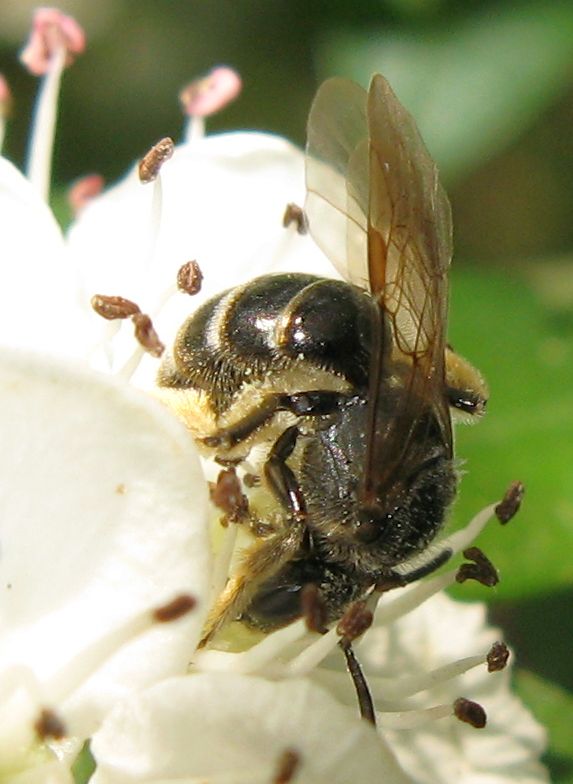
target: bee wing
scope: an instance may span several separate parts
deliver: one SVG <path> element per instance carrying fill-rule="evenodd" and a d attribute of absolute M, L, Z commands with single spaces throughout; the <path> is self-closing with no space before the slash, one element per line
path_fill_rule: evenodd
<path fill-rule="evenodd" d="M 451 453 L 451 421 L 444 393 L 444 362 L 447 309 L 447 275 L 452 249 L 451 213 L 447 197 L 439 182 L 437 169 L 421 138 L 412 117 L 399 102 L 383 76 L 374 76 L 368 93 L 354 83 L 339 79 L 328 80 L 319 89 L 309 115 L 307 157 L 307 212 L 311 234 L 346 280 L 371 292 L 379 305 L 378 345 L 373 346 L 369 396 L 370 417 L 367 462 L 364 481 L 365 495 L 373 498 L 372 481 L 389 481 L 398 464 L 402 470 L 420 459 L 418 444 L 423 450 L 423 410 L 431 409 L 436 419 L 442 442 Z M 398 409 L 389 420 L 380 397 L 398 368 L 402 392 Z M 384 477 L 380 476 L 380 464 L 385 464 Z"/>
<path fill-rule="evenodd" d="M 365 289 L 369 289 L 367 241 L 369 189 L 368 162 L 369 155 L 367 114 L 367 95 L 363 88 L 348 80 L 333 78 L 320 85 L 310 110 L 307 129 L 306 181 L 307 194 L 304 207 L 313 239 L 325 253 L 345 280 Z"/>

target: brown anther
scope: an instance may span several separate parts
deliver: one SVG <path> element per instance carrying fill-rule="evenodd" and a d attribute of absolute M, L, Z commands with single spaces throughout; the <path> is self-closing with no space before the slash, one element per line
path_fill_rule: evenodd
<path fill-rule="evenodd" d="M 287 228 L 292 223 L 296 224 L 297 233 L 301 235 L 306 235 L 309 229 L 307 216 L 306 215 L 301 207 L 294 203 L 288 203 L 283 216 L 283 227 Z"/>
<path fill-rule="evenodd" d="M 487 655 L 487 667 L 489 673 L 503 670 L 506 667 L 510 654 L 509 650 L 504 642 L 495 642 L 492 646 Z"/>
<path fill-rule="evenodd" d="M 326 606 L 319 589 L 317 585 L 313 583 L 309 583 L 303 586 L 301 594 L 301 606 L 302 614 L 308 630 L 315 633 L 324 634 L 327 632 L 326 624 L 327 618 L 327 611 Z"/>
<path fill-rule="evenodd" d="M 135 337 L 140 344 L 148 353 L 157 358 L 161 357 L 165 349 L 164 345 L 160 340 L 153 326 L 151 319 L 147 314 L 137 313 L 131 318 L 135 327 Z"/>
<path fill-rule="evenodd" d="M 140 312 L 140 310 L 136 303 L 122 297 L 118 296 L 94 295 L 91 299 L 91 305 L 95 312 L 102 317 L 108 320 L 125 319 L 130 317 Z"/>
<path fill-rule="evenodd" d="M 247 472 L 242 479 L 244 483 L 247 488 L 251 488 L 258 487 L 261 483 L 261 479 L 260 475 L 258 475 Z"/>
<path fill-rule="evenodd" d="M 475 728 L 480 729 L 486 727 L 487 719 L 486 713 L 482 706 L 476 702 L 461 697 L 456 699 L 453 705 L 453 711 L 455 716 L 461 721 L 469 724 Z"/>
<path fill-rule="evenodd" d="M 248 513 L 248 499 L 242 492 L 242 486 L 234 468 L 230 467 L 219 472 L 216 483 L 211 491 L 211 499 L 214 504 L 225 513 L 228 521 L 233 522 L 237 522 L 245 518 Z"/>
<path fill-rule="evenodd" d="M 197 604 L 197 600 L 192 596 L 188 594 L 181 594 L 163 606 L 156 608 L 153 612 L 153 616 L 156 621 L 162 623 L 166 623 L 174 621 L 182 617 L 194 609 Z"/>
<path fill-rule="evenodd" d="M 510 521 L 518 511 L 520 507 L 525 491 L 525 487 L 523 483 L 519 481 L 514 481 L 509 487 L 500 503 L 495 508 L 495 513 L 500 523 L 504 525 Z"/>
<path fill-rule="evenodd" d="M 372 624 L 373 618 L 373 614 L 364 601 L 358 601 L 351 605 L 340 620 L 337 626 L 337 632 L 341 637 L 350 642 L 356 639 L 369 629 Z"/>
<path fill-rule="evenodd" d="M 35 732 L 41 741 L 49 739 L 60 740 L 66 736 L 67 732 L 64 722 L 53 710 L 44 707 L 41 711 L 39 716 L 34 725 Z"/>
<path fill-rule="evenodd" d="M 456 582 L 462 583 L 469 579 L 475 580 L 488 587 L 494 587 L 499 581 L 499 577 L 497 571 L 491 562 L 479 548 L 475 547 L 471 547 L 463 551 L 463 556 L 474 563 L 465 563 L 461 564 L 456 575 Z"/>
<path fill-rule="evenodd" d="M 163 164 L 172 157 L 174 149 L 174 143 L 171 138 L 165 137 L 152 147 L 150 149 L 141 160 L 138 167 L 140 181 L 145 184 L 152 182 L 156 179 Z"/>
<path fill-rule="evenodd" d="M 299 753 L 293 749 L 287 748 L 280 756 L 278 760 L 276 772 L 273 780 L 273 784 L 288 784 L 293 781 L 301 762 L 301 757 Z"/>
<path fill-rule="evenodd" d="M 198 263 L 196 260 L 191 260 L 182 265 L 179 270 L 177 276 L 177 286 L 179 290 L 190 295 L 196 295 L 201 290 L 203 275 Z"/>

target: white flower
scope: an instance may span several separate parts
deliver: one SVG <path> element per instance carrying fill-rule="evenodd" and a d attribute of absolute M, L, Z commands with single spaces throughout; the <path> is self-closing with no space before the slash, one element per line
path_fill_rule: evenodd
<path fill-rule="evenodd" d="M 149 397 L 102 375 L 44 357 L 3 350 L 0 365 L 2 452 L 0 500 L 0 682 L 3 698 L 0 708 L 0 774 L 34 763 L 39 732 L 34 731 L 43 708 L 53 710 L 64 725 L 64 734 L 80 741 L 90 735 L 113 702 L 132 690 L 185 670 L 189 655 L 198 638 L 206 608 L 206 586 L 209 561 L 205 527 L 206 491 L 196 453 L 183 427 Z M 153 613 L 179 596 L 190 596 L 197 607 L 178 622 L 160 624 Z"/>
<path fill-rule="evenodd" d="M 206 483 L 189 436 L 170 414 L 127 385 L 74 366 L 6 352 L 1 378 L 4 458 L 0 564 L 0 781 L 70 781 L 68 765 L 80 742 L 92 733 L 97 768 L 93 784 L 188 781 L 234 782 L 404 782 L 468 784 L 547 780 L 538 760 L 544 734 L 509 691 L 507 673 L 486 673 L 485 660 L 495 634 L 484 626 L 483 608 L 459 606 L 440 592 L 456 578 L 454 570 L 381 598 L 371 630 L 355 645 L 374 698 L 378 731 L 359 718 L 354 687 L 344 668 L 337 629 L 316 636 L 300 621 L 254 642 L 229 629 L 233 650 L 195 649 L 209 600 L 224 584 L 234 552 L 237 525 L 217 531 L 218 548 L 211 568 L 207 540 Z M 50 353 L 67 352 L 92 365 L 109 367 L 125 380 L 137 370 L 139 383 L 149 385 L 157 366 L 135 343 L 131 327 L 86 319 L 88 300 L 94 294 L 126 296 L 152 317 L 161 338 L 168 342 L 183 319 L 211 294 L 264 273 L 283 270 L 333 274 L 328 262 L 309 239 L 281 226 L 286 203 L 303 201 L 303 156 L 286 141 L 261 134 L 241 133 L 202 138 L 196 115 L 187 138 L 151 184 L 142 185 L 135 172 L 85 208 L 71 231 L 66 249 L 49 211 L 13 167 L 0 161 L 0 197 L 4 202 L 6 249 L 2 262 L 6 317 L 0 324 L 0 340 L 10 346 L 37 346 Z M 480 700 L 490 715 L 489 729 L 475 730 L 452 717 L 459 696 Z M 196 258 L 205 277 L 202 292 L 190 298 L 174 287 L 179 267 Z M 193 598 L 199 604 L 180 621 L 158 625 L 157 607 L 169 620 L 168 602 L 176 595 Z M 449 541 L 456 553 L 471 543 L 494 511 L 491 506 Z M 36 156 L 37 190 L 45 192 L 46 170 Z M 53 60 L 60 74 L 66 59 L 61 43 Z M 69 737 L 68 744 L 57 743 L 59 721 Z"/>

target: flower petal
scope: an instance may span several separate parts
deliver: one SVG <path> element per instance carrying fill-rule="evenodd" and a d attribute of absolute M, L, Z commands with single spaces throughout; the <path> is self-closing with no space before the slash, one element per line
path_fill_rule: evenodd
<path fill-rule="evenodd" d="M 193 444 L 184 428 L 155 401 L 105 376 L 32 355 L 2 350 L 0 366 L 1 418 L 3 442 L 0 464 L 3 480 L 0 490 L 0 625 L 0 669 L 14 665 L 29 666 L 39 680 L 53 685 L 55 699 L 61 699 L 61 690 L 73 693 L 66 715 L 87 719 L 90 726 L 118 695 L 167 675 L 183 672 L 200 633 L 207 589 L 209 553 L 206 535 L 206 486 Z M 76 690 L 74 679 L 96 667 L 103 640 L 136 615 L 164 604 L 180 593 L 189 593 L 199 601 L 199 608 L 178 622 L 161 624 L 123 646 L 85 685 Z"/>
<path fill-rule="evenodd" d="M 189 778 L 196 781 L 265 783 L 274 781 L 280 758 L 289 751 L 298 762 L 293 780 L 300 784 L 341 784 L 382 781 L 386 784 L 409 781 L 398 768 L 391 754 L 371 726 L 357 717 L 356 713 L 339 705 L 322 689 L 302 680 L 275 683 L 254 677 L 217 674 L 171 679 L 155 686 L 117 706 L 93 739 L 92 750 L 98 765 L 92 784 L 124 784 L 165 779 Z"/>
<path fill-rule="evenodd" d="M 83 315 L 76 300 L 76 290 L 73 270 L 65 260 L 65 247 L 60 229 L 50 210 L 27 180 L 9 161 L 0 157 L 0 234 L 2 245 L 0 269 L 0 341 L 5 345 L 49 350 L 53 354 L 80 355 L 85 344 L 82 328 Z"/>

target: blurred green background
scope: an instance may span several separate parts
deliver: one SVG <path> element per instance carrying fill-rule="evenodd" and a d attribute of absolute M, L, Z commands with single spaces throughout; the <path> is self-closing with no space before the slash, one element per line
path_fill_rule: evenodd
<path fill-rule="evenodd" d="M 551 748 L 547 758 L 555 782 L 573 781 L 573 2 L 491 2 L 483 0 L 235 0 L 80 0 L 59 3 L 62 9 L 76 16 L 87 29 L 88 51 L 65 77 L 55 160 L 55 178 L 62 185 L 95 169 L 111 181 L 162 135 L 179 136 L 182 126 L 176 93 L 188 80 L 222 62 L 236 67 L 244 79 L 242 98 L 207 123 L 210 131 L 242 127 L 279 132 L 302 144 L 308 107 L 317 84 L 331 74 L 347 75 L 366 85 L 372 72 L 382 71 L 415 117 L 441 171 L 454 208 L 456 255 L 452 278 L 451 343 L 482 370 L 492 386 L 488 416 L 478 426 L 459 430 L 458 450 L 468 472 L 453 517 L 457 525 L 502 493 L 511 479 L 524 480 L 528 492 L 522 513 L 505 529 L 492 524 L 479 542 L 501 571 L 502 583 L 492 591 L 466 584 L 455 592 L 458 597 L 489 600 L 492 620 L 500 625 L 518 653 L 517 687 L 551 731 Z M 0 66 L 16 97 L 6 145 L 6 155 L 22 165 L 36 83 L 17 63 L 16 51 L 26 35 L 33 4 L 25 0 L 0 0 Z"/>

